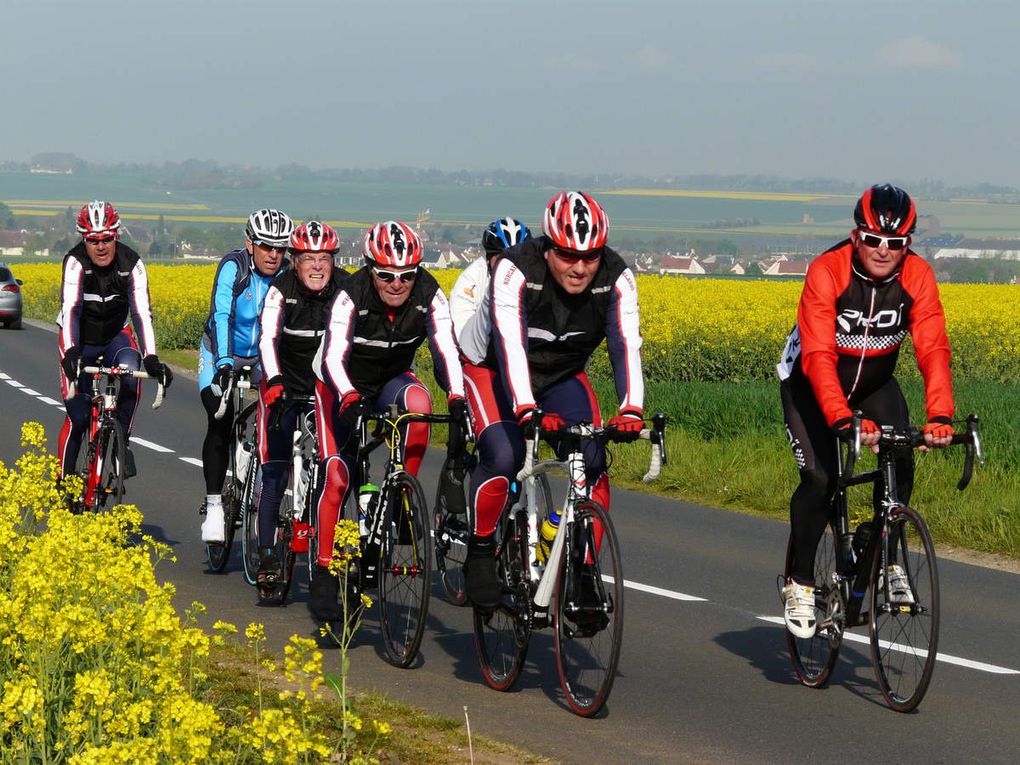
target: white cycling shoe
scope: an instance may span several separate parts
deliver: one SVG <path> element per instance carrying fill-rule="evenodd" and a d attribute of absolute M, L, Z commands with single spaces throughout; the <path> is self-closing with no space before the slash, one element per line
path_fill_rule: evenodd
<path fill-rule="evenodd" d="M 201 528 L 201 533 L 202 541 L 206 543 L 224 543 L 224 515 L 223 508 L 221 503 L 208 502 L 206 509 L 206 516 Z"/>
<path fill-rule="evenodd" d="M 815 600 L 814 587 L 800 584 L 792 580 L 788 580 L 781 593 L 785 602 L 784 617 L 786 627 L 796 638 L 809 639 L 815 635 L 816 627 Z"/>
<path fill-rule="evenodd" d="M 916 602 L 911 588 L 908 576 L 900 565 L 895 564 L 887 567 L 885 574 L 888 579 L 888 602 L 897 605 L 912 605 Z M 879 587 L 882 588 L 883 584 L 880 579 Z"/>

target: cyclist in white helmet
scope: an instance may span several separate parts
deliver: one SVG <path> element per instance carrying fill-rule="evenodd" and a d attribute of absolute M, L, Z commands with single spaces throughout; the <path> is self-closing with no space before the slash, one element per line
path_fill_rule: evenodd
<path fill-rule="evenodd" d="M 228 253 L 221 259 L 214 280 L 209 313 L 199 351 L 198 382 L 202 402 L 208 417 L 208 425 L 202 451 L 203 469 L 206 486 L 205 519 L 202 525 L 202 541 L 208 543 L 224 542 L 224 520 L 221 491 L 227 470 L 231 424 L 233 419 L 232 404 L 218 421 L 213 417 L 235 368 L 249 364 L 255 371 L 253 382 L 259 382 L 258 349 L 260 334 L 259 316 L 272 279 L 290 266 L 286 254 L 294 224 L 288 215 L 278 210 L 266 208 L 255 211 L 249 216 L 245 229 L 246 245 Z"/>

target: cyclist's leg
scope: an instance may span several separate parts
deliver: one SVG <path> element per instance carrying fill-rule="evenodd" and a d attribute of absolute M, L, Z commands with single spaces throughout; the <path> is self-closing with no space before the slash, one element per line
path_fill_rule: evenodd
<path fill-rule="evenodd" d="M 260 560 L 258 573 L 260 582 L 275 577 L 278 572 L 280 564 L 274 550 L 277 534 L 279 509 L 289 476 L 292 439 L 299 407 L 293 403 L 287 403 L 279 418 L 279 424 L 277 430 L 269 431 L 268 424 L 270 414 L 260 395 L 257 413 L 257 431 L 259 435 L 259 458 L 262 471 L 262 489 L 257 511 L 258 523 L 258 544 Z"/>
<path fill-rule="evenodd" d="M 130 441 L 134 416 L 141 391 L 141 380 L 122 379 L 118 395 L 116 416 L 122 427 L 126 441 L 126 468 L 125 477 L 133 477 L 136 473 L 134 456 L 130 448 Z M 120 365 L 136 371 L 141 369 L 141 358 L 134 339 L 129 330 L 125 329 L 114 338 L 105 348 L 104 357 L 111 366 Z"/>
<path fill-rule="evenodd" d="M 494 533 L 508 499 L 511 482 L 524 461 L 525 447 L 522 434 L 512 415 L 512 408 L 495 372 L 481 367 L 465 365 L 466 392 L 471 409 L 476 445 L 475 452 L 477 461 L 470 478 L 469 510 L 472 533 L 469 539 L 467 559 L 465 563 L 466 589 L 468 599 L 477 606 L 490 607 L 498 603 L 502 593 L 496 568 Z"/>
<path fill-rule="evenodd" d="M 67 413 L 58 438 L 58 453 L 61 468 L 60 473 L 61 477 L 73 474 L 83 439 L 87 434 L 90 416 L 90 401 L 93 394 L 91 376 L 81 373 L 76 383 L 76 392 L 74 397 L 68 398 L 69 383 L 63 370 L 62 364 L 58 363 L 62 398 Z M 82 346 L 82 365 L 94 363 L 100 349 L 93 346 Z M 58 359 L 63 360 L 62 351 Z"/>
<path fill-rule="evenodd" d="M 315 500 L 317 556 L 310 580 L 309 608 L 314 616 L 323 621 L 334 622 L 340 620 L 338 579 L 328 570 L 332 557 L 336 525 L 350 487 L 350 480 L 355 462 L 349 453 L 354 434 L 338 417 L 335 394 L 320 380 L 316 385 L 316 418 L 321 466 Z"/>
<path fill-rule="evenodd" d="M 400 413 L 411 413 L 429 414 L 433 411 L 431 397 L 426 387 L 412 372 L 409 371 L 395 377 L 384 385 L 374 402 L 374 411 L 385 411 L 391 403 L 396 403 Z M 427 423 L 410 423 L 402 428 L 403 458 L 406 471 L 412 475 L 417 475 L 429 441 L 431 426 Z"/>
<path fill-rule="evenodd" d="M 800 475 L 800 483 L 791 497 L 790 508 L 791 538 L 794 550 L 794 563 L 790 578 L 802 585 L 812 585 L 814 579 L 815 553 L 830 517 L 830 509 L 837 476 L 837 440 L 826 422 L 807 380 L 790 378 L 781 382 L 780 389 L 787 433 Z"/>

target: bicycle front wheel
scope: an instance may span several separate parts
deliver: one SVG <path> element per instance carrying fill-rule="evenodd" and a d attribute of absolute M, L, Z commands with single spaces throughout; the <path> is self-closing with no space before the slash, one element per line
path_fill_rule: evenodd
<path fill-rule="evenodd" d="M 939 629 L 939 584 L 934 547 L 925 522 L 913 509 L 900 505 L 890 511 L 888 523 L 888 553 L 887 566 L 898 566 L 899 570 L 881 570 L 881 546 L 877 547 L 873 573 L 869 626 L 872 659 L 881 692 L 888 705 L 895 711 L 908 712 L 917 707 L 928 689 L 936 660 Z"/>
<path fill-rule="evenodd" d="M 286 601 L 291 585 L 295 560 L 295 553 L 292 546 L 294 526 L 293 515 L 293 497 L 292 490 L 287 490 L 281 500 L 274 543 L 274 551 L 280 567 L 277 573 L 276 580 L 272 585 L 257 585 L 260 601 L 267 604 L 282 606 Z"/>
<path fill-rule="evenodd" d="M 463 568 L 467 555 L 467 546 L 470 529 L 467 515 L 452 514 L 447 511 L 441 480 L 435 504 L 434 531 L 435 565 L 448 600 L 455 606 L 463 606 L 467 604 L 465 577 Z"/>
<path fill-rule="evenodd" d="M 221 493 L 224 516 L 224 541 L 220 543 L 206 543 L 208 568 L 212 573 L 222 573 L 229 559 L 235 534 L 236 528 L 240 520 L 241 486 L 232 475 L 226 475 Z"/>
<path fill-rule="evenodd" d="M 126 442 L 123 430 L 118 420 L 112 418 L 104 422 L 98 434 L 99 446 L 97 453 L 94 499 L 96 510 L 111 509 L 122 501 L 124 493 L 124 480 L 126 460 Z"/>
<path fill-rule="evenodd" d="M 618 541 L 609 514 L 597 503 L 586 500 L 575 506 L 573 521 L 558 532 L 567 534 L 564 554 L 558 570 L 553 601 L 553 624 L 555 631 L 555 648 L 560 680 L 568 707 L 579 716 L 590 717 L 598 713 L 606 702 L 614 682 L 622 642 L 624 606 L 622 569 Z"/>
<path fill-rule="evenodd" d="M 385 525 L 379 560 L 379 590 L 380 626 L 385 652 L 389 661 L 399 667 L 408 667 L 416 658 L 421 642 L 428 610 L 431 547 L 429 519 L 423 491 L 417 479 L 408 473 L 398 472 L 388 486 L 384 513 Z"/>
<path fill-rule="evenodd" d="M 503 587 L 503 594 L 499 604 L 493 608 L 474 608 L 473 619 L 475 641 L 483 677 L 490 687 L 499 691 L 507 691 L 514 685 L 519 676 L 527 652 L 530 634 L 523 617 L 524 609 L 530 609 L 530 590 L 523 574 L 527 569 L 527 548 L 521 529 L 526 530 L 526 513 L 522 513 L 524 524 L 517 523 L 511 518 L 502 526 L 502 540 L 497 561 L 497 574 Z"/>
<path fill-rule="evenodd" d="M 844 628 L 842 600 L 837 580 L 836 557 L 838 548 L 836 530 L 828 523 L 819 541 L 815 553 L 814 578 L 816 631 L 812 638 L 799 638 L 789 631 L 785 631 L 787 646 L 795 673 L 802 684 L 808 687 L 821 687 L 826 684 L 838 657 Z M 791 535 L 788 547 L 783 577 L 789 578 L 794 566 L 794 549 Z"/>
<path fill-rule="evenodd" d="M 242 559 L 245 578 L 248 584 L 253 586 L 257 585 L 257 572 L 259 564 L 258 541 L 258 507 L 261 494 L 261 467 L 258 463 L 258 458 L 254 454 L 250 459 L 242 493 L 241 510 L 243 514 L 242 529 Z"/>

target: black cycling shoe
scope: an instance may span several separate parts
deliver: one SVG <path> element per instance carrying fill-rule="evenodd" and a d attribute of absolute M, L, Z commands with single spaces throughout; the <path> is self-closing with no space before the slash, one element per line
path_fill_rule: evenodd
<path fill-rule="evenodd" d="M 273 547 L 259 547 L 259 553 L 260 559 L 257 574 L 257 587 L 261 596 L 266 597 L 272 596 L 274 590 L 280 579 L 281 574 L 280 567 L 280 561 Z"/>
<path fill-rule="evenodd" d="M 465 590 L 467 598 L 474 606 L 482 608 L 493 608 L 499 604 L 502 596 L 502 586 L 498 577 L 493 537 L 480 537 L 472 534 L 469 541 L 467 555 L 463 568 L 465 576 Z"/>
<path fill-rule="evenodd" d="M 313 616 L 320 621 L 338 625 L 343 616 L 340 606 L 339 597 L 339 579 L 331 573 L 327 567 L 317 565 L 313 567 L 309 590 L 309 608 Z"/>
<path fill-rule="evenodd" d="M 609 626 L 609 616 L 606 612 L 595 581 L 594 573 L 582 570 L 580 583 L 578 603 L 579 610 L 570 618 L 578 627 L 577 635 L 584 637 L 590 637 Z"/>

